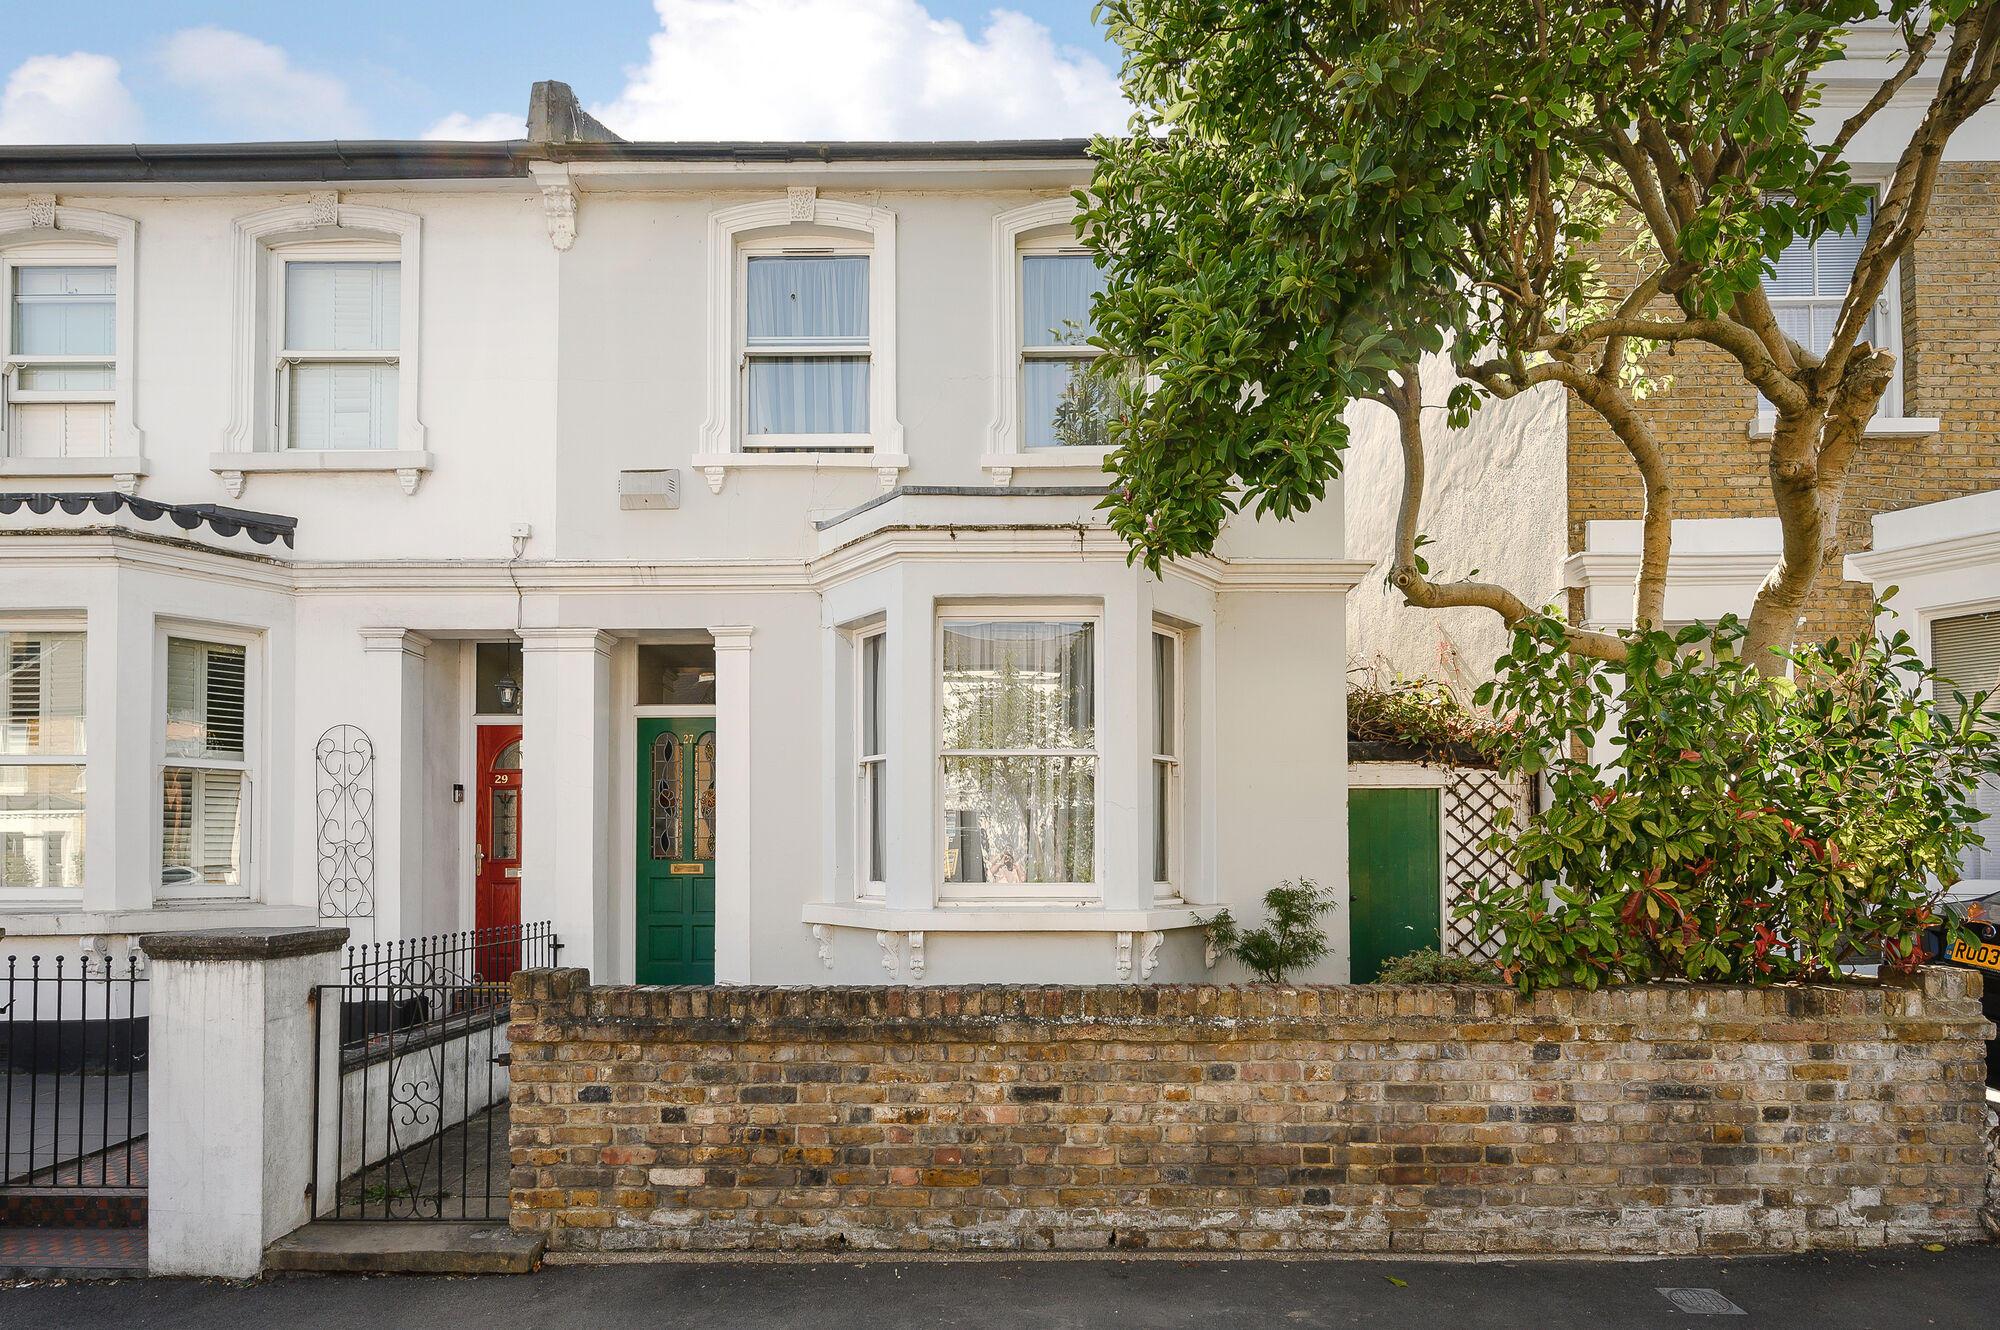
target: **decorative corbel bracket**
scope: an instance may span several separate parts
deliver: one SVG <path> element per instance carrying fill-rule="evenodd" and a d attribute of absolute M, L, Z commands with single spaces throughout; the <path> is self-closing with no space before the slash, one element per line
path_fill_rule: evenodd
<path fill-rule="evenodd" d="M 578 234 L 578 197 L 567 165 L 551 163 L 531 163 L 530 172 L 541 190 L 546 224 L 553 247 L 559 252 L 567 252 L 572 246 Z"/>
<path fill-rule="evenodd" d="M 423 468 L 418 467 L 397 468 L 396 473 L 403 492 L 407 496 L 414 495 L 422 480 L 425 473 Z"/>
<path fill-rule="evenodd" d="M 896 467 L 877 467 L 879 493 L 886 494 L 891 492 L 899 482 L 900 476 L 900 468 Z"/>
<path fill-rule="evenodd" d="M 823 968 L 830 970 L 833 968 L 832 943 L 832 927 L 822 924 L 812 925 L 812 934 L 815 940 L 818 956 Z"/>
<path fill-rule="evenodd" d="M 900 951 L 902 934 L 890 931 L 878 931 L 875 936 L 881 952 L 881 964 L 885 971 L 893 978 L 898 975 L 900 966 Z"/>
<path fill-rule="evenodd" d="M 1130 979 L 1133 963 L 1133 950 L 1134 934 L 1129 931 L 1120 931 L 1115 936 L 1115 970 L 1118 980 L 1123 981 Z"/>
<path fill-rule="evenodd" d="M 135 494 L 139 484 L 140 476 L 138 472 L 123 472 L 114 474 L 113 479 L 115 491 L 128 497 Z"/>
<path fill-rule="evenodd" d="M 1141 934 L 1139 940 L 1139 975 L 1142 980 L 1150 979 L 1156 968 L 1159 954 L 1164 938 L 1164 931 L 1148 931 Z"/>
<path fill-rule="evenodd" d="M 727 468 L 722 466 L 701 467 L 701 469 L 712 493 L 717 494 L 721 493 L 727 478 Z"/>
<path fill-rule="evenodd" d="M 925 972 L 924 935 L 923 931 L 913 931 L 908 934 L 911 969 L 911 976 L 916 979 L 921 979 Z"/>
<path fill-rule="evenodd" d="M 223 486 L 226 496 L 233 500 L 241 497 L 244 488 L 245 478 L 244 472 L 237 470 L 221 470 L 216 473 Z"/>

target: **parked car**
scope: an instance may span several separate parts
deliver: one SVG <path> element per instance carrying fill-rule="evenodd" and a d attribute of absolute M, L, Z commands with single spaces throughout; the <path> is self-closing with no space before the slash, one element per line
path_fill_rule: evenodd
<path fill-rule="evenodd" d="M 1926 933 L 1926 952 L 1936 963 L 1980 970 L 1987 975 L 1982 1003 L 1987 1018 L 2000 1026 L 2000 892 L 1973 900 L 1948 902 L 1945 908 L 1959 920 L 1963 932 L 1953 937 L 1942 923 Z M 1987 1043 L 1987 1085 L 2000 1087 L 2000 1037 Z"/>

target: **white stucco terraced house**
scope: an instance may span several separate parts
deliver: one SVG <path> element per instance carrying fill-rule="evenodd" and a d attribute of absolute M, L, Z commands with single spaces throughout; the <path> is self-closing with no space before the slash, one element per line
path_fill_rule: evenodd
<path fill-rule="evenodd" d="M 545 84 L 530 141 L 0 148 L 0 287 L 6 302 L 0 457 L 0 637 L 8 683 L 0 762 L 0 920 L 9 950 L 124 948 L 146 931 L 329 920 L 366 942 L 523 920 L 551 920 L 572 963 L 607 981 L 807 983 L 1185 980 L 1210 975 L 1197 922 L 1205 906 L 1250 904 L 1285 877 L 1345 884 L 1344 594 L 1366 567 L 1345 559 L 1338 500 L 1291 524 L 1235 523 L 1215 554 L 1148 576 L 1101 522 L 1101 409 L 1078 379 L 1095 269 L 1075 250 L 1071 194 L 1090 172 L 1084 143 L 686 144 L 615 142 Z M 1340 942 L 1314 978 L 1346 977 Z"/>

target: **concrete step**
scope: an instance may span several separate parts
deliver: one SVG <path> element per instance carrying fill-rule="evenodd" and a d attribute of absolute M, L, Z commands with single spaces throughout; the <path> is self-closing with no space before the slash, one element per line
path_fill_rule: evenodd
<path fill-rule="evenodd" d="M 526 1274 L 538 1269 L 547 1239 L 540 1235 L 516 1234 L 503 1223 L 389 1222 L 313 1222 L 270 1244 L 263 1259 L 268 1272 L 480 1274 Z"/>

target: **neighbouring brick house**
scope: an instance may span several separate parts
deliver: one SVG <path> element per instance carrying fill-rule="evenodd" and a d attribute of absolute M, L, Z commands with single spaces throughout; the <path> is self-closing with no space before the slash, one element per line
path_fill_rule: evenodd
<path fill-rule="evenodd" d="M 1928 225 L 1878 306 L 1869 339 L 1897 354 L 1900 368 L 1853 462 L 1843 501 L 1838 550 L 1823 572 L 1803 626 L 1809 638 L 1869 632 L 1873 599 L 1896 586 L 1894 626 L 1909 631 L 1920 654 L 1968 691 L 2000 685 L 2000 246 L 2000 115 L 1990 108 L 1955 135 L 1938 179 Z M 1438 435 L 1423 526 L 1447 576 L 1477 568 L 1538 604 L 1556 603 L 1575 622 L 1607 630 L 1629 626 L 1641 541 L 1642 483 L 1627 453 L 1599 416 L 1549 386 L 1514 402 L 1488 405 L 1469 430 Z M 1770 416 L 1738 369 L 1719 350 L 1690 346 L 1658 352 L 1651 365 L 1672 384 L 1642 406 L 1670 459 L 1675 525 L 1665 612 L 1669 626 L 1748 612 L 1781 547 L 1767 471 Z M 1376 654 L 1350 664 L 1467 685 L 1486 677 L 1506 638 L 1497 617 L 1482 609 L 1420 612 L 1371 576 L 1349 598 L 1349 639 Z M 1814 315 L 1838 307 L 1866 233 L 1791 246 L 1765 286 L 1782 324 L 1803 342 L 1825 342 L 1830 324 Z M 1400 470 L 1385 412 L 1359 429 L 1346 476 L 1350 551 L 1386 570 Z M 1822 112 L 1836 124 L 1878 86 L 1893 33 L 1865 30 L 1850 39 L 1850 59 L 1830 69 Z M 1914 78 L 1851 153 L 1858 180 L 1887 176 L 1930 88 Z M 2000 891 L 2000 833 L 1991 850 L 1968 852 L 1960 895 Z M 2000 820 L 2000 785 L 1987 785 L 1978 798 Z"/>

